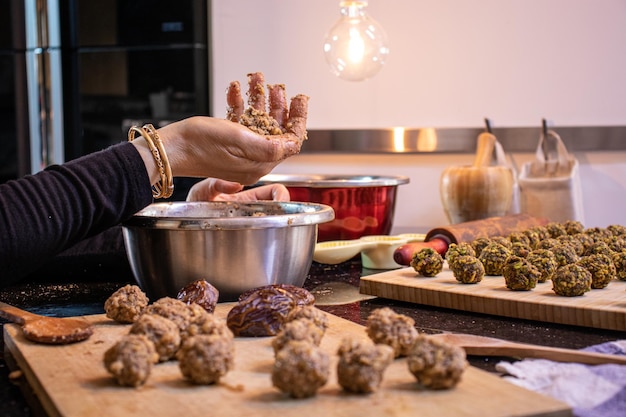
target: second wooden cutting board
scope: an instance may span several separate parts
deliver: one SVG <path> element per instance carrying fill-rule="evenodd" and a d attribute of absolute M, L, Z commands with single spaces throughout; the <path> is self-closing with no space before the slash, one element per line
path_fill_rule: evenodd
<path fill-rule="evenodd" d="M 558 296 L 552 290 L 552 282 L 539 283 L 532 291 L 512 291 L 507 288 L 503 276 L 486 276 L 478 284 L 460 284 L 447 267 L 435 277 L 424 277 L 417 274 L 412 267 L 408 267 L 362 277 L 360 281 L 360 292 L 364 294 L 414 303 L 508 317 L 622 331 L 626 330 L 626 281 L 613 280 L 606 288 L 591 290 L 582 296 L 572 297 Z"/>
<path fill-rule="evenodd" d="M 128 331 L 128 325 L 118 325 L 102 315 L 88 317 L 95 325 L 95 333 L 87 341 L 71 345 L 51 346 L 32 343 L 25 339 L 17 325 L 5 325 L 5 343 L 50 416 L 79 417 L 114 416 L 118 417 L 137 416 L 163 417 L 168 416 L 273 417 L 302 416 L 355 416 L 362 417 L 387 415 L 400 417 L 479 416 L 487 417 L 518 416 L 571 416 L 571 410 L 567 405 L 553 399 L 531 392 L 507 382 L 495 375 L 473 368 L 467 370 L 461 383 L 455 389 L 438 391 L 420 389 L 407 369 L 406 359 L 397 359 L 386 372 L 383 385 L 379 391 L 370 395 L 352 395 L 344 393 L 336 382 L 336 349 L 341 339 L 346 336 L 366 338 L 364 327 L 329 314 L 330 326 L 321 345 L 333 357 L 333 371 L 327 385 L 313 398 L 297 400 L 286 397 L 272 386 L 270 375 L 273 362 L 272 338 L 236 338 L 236 367 L 216 386 L 193 386 L 183 379 L 175 361 L 157 365 L 146 384 L 138 389 L 118 387 L 102 365 L 103 352 Z M 232 305 L 220 304 L 215 314 L 224 317 Z"/>

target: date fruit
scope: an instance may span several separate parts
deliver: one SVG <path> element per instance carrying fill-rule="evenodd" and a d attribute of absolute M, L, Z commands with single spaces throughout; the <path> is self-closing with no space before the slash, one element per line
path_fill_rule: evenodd
<path fill-rule="evenodd" d="M 268 288 L 279 288 L 284 290 L 290 293 L 294 298 L 297 306 L 302 306 L 313 305 L 315 301 L 314 295 L 307 290 L 301 287 L 296 286 L 288 284 L 273 284 L 265 286 L 256 288 L 247 291 L 241 294 L 238 298 L 239 302 L 246 298 L 253 293 L 261 289 Z"/>
<path fill-rule="evenodd" d="M 204 308 L 207 312 L 212 313 L 214 312 L 219 296 L 219 291 L 211 284 L 205 280 L 196 280 L 187 285 L 178 292 L 177 299 L 186 303 L 186 304 L 190 304 L 194 303 L 199 305 Z"/>
<path fill-rule="evenodd" d="M 265 286 L 257 289 L 251 292 L 246 297 L 241 299 L 229 312 L 227 316 L 227 325 L 235 336 L 250 336 L 254 337 L 273 336 L 277 334 L 282 328 L 287 316 L 297 305 L 294 295 L 285 289 L 278 286 Z"/>

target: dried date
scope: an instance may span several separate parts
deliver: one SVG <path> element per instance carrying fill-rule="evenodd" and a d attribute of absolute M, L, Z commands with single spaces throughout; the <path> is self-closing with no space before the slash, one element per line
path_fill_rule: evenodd
<path fill-rule="evenodd" d="M 238 300 L 241 301 L 246 298 L 253 293 L 261 289 L 268 288 L 279 288 L 284 290 L 290 293 L 294 297 L 295 301 L 298 306 L 304 306 L 313 305 L 315 301 L 314 295 L 307 290 L 301 287 L 296 286 L 288 284 L 273 284 L 249 290 L 243 293 L 239 296 Z"/>
<path fill-rule="evenodd" d="M 212 313 L 214 312 L 219 296 L 219 291 L 211 284 L 205 280 L 197 280 L 192 282 L 180 290 L 177 295 L 177 299 L 186 303 L 186 304 L 190 304 L 194 303 L 199 305 L 204 308 L 207 312 Z"/>
<path fill-rule="evenodd" d="M 282 288 L 275 286 L 268 286 L 257 289 L 238 302 L 229 312 L 227 316 L 227 325 L 235 336 L 250 336 L 254 337 L 271 336 L 276 335 L 282 328 L 287 316 L 297 305 L 295 297 L 288 291 Z"/>

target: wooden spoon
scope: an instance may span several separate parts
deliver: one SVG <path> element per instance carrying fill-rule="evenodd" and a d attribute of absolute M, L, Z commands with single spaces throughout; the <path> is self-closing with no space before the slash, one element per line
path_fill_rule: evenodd
<path fill-rule="evenodd" d="M 626 365 L 626 356 L 588 352 L 570 349 L 549 347 L 544 346 L 521 343 L 507 341 L 495 338 L 466 334 L 459 334 L 443 333 L 428 336 L 458 346 L 463 347 L 468 355 L 489 356 L 504 356 L 526 358 L 541 358 L 561 362 L 573 362 L 593 365 L 610 363 Z"/>
<path fill-rule="evenodd" d="M 91 336 L 93 332 L 93 328 L 91 324 L 84 319 L 74 318 L 59 318 L 42 316 L 26 311 L 0 301 L 0 317 L 22 326 L 23 332 L 26 338 L 32 341 L 47 344 L 67 344 L 85 340 Z"/>

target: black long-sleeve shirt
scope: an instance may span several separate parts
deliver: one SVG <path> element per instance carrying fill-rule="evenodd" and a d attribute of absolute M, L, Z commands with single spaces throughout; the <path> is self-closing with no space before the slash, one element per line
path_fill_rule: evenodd
<path fill-rule="evenodd" d="M 36 174 L 0 185 L 0 286 L 11 284 L 40 269 L 54 260 L 57 255 L 74 251 L 86 253 L 102 251 L 119 254 L 123 247 L 118 225 L 152 202 L 152 195 L 148 174 L 139 153 L 131 143 L 126 142 L 63 164 L 51 166 Z"/>

